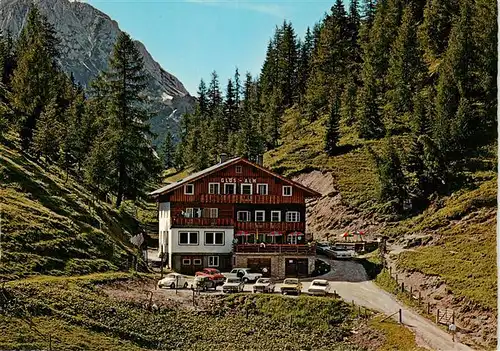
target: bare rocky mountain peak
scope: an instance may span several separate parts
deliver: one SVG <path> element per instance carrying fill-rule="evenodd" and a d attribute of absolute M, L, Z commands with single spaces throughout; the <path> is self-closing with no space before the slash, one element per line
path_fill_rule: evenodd
<path fill-rule="evenodd" d="M 68 73 L 72 72 L 76 80 L 85 86 L 101 71 L 108 67 L 108 60 L 120 31 L 118 23 L 102 12 L 84 2 L 64 0 L 0 0 L 0 30 L 4 32 L 10 31 L 14 37 L 18 36 L 24 26 L 30 3 L 34 3 L 55 27 L 60 43 L 59 49 L 61 66 Z M 175 132 L 179 119 L 182 114 L 192 110 L 194 101 L 182 83 L 173 75 L 165 70 L 153 58 L 141 42 L 135 41 L 136 46 L 143 55 L 145 68 L 149 76 L 147 93 L 152 102 L 151 109 L 159 112 L 151 121 L 153 132 L 159 135 L 160 141 L 168 126 Z"/>

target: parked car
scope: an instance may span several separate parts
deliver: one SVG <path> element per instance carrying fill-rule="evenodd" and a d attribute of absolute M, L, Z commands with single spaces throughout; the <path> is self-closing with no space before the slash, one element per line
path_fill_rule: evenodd
<path fill-rule="evenodd" d="M 228 273 L 224 273 L 225 278 L 239 278 L 244 282 L 242 283 L 247 283 L 250 281 L 255 281 L 260 278 L 262 277 L 262 273 L 255 273 L 251 272 L 251 268 L 234 268 Z"/>
<path fill-rule="evenodd" d="M 356 256 L 355 251 L 351 250 L 335 250 L 337 251 L 333 251 L 334 255 L 334 258 L 339 259 L 345 259 L 352 258 Z"/>
<path fill-rule="evenodd" d="M 239 278 L 227 278 L 225 282 L 222 287 L 224 293 L 238 292 L 242 292 L 244 287 L 244 285 L 243 281 Z"/>
<path fill-rule="evenodd" d="M 225 279 L 224 275 L 220 273 L 220 271 L 214 268 L 205 268 L 201 271 L 195 272 L 195 276 L 207 276 L 212 280 L 213 280 L 216 286 L 218 285 L 222 285 L 224 283 Z"/>
<path fill-rule="evenodd" d="M 254 293 L 261 292 L 265 293 L 267 292 L 271 292 L 271 293 L 275 291 L 275 284 L 273 280 L 269 278 L 259 278 L 256 282 L 253 287 L 253 291 Z"/>
<path fill-rule="evenodd" d="M 178 273 L 169 273 L 166 277 L 160 280 L 157 284 L 159 288 L 164 288 L 168 287 L 172 289 L 177 288 L 187 288 L 188 286 L 187 278 L 184 276 Z"/>
<path fill-rule="evenodd" d="M 328 281 L 324 279 L 316 279 L 311 282 L 311 284 L 308 289 L 307 292 L 312 295 L 327 295 L 330 291 L 330 285 Z"/>
<path fill-rule="evenodd" d="M 286 278 L 283 282 L 283 283 L 280 290 L 282 294 L 286 295 L 291 293 L 299 295 L 302 289 L 302 283 L 296 278 Z"/>
<path fill-rule="evenodd" d="M 209 277 L 205 275 L 197 275 L 199 276 L 195 276 L 192 288 L 197 290 L 206 291 L 209 289 L 217 290 L 216 289 L 217 286 L 214 281 Z"/>

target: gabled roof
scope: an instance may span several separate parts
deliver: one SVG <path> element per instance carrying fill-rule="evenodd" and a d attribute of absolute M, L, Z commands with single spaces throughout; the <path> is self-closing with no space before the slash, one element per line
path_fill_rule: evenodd
<path fill-rule="evenodd" d="M 242 162 L 248 164 L 265 172 L 271 175 L 280 179 L 289 184 L 297 187 L 303 190 L 310 197 L 320 197 L 321 194 L 299 183 L 286 178 L 263 167 L 257 164 L 251 162 L 241 157 L 236 157 L 222 163 L 220 163 L 190 175 L 181 180 L 167 185 L 150 193 L 149 195 L 156 196 L 170 192 L 186 184 L 193 182 L 211 174 L 222 169 L 237 163 L 241 161 Z"/>

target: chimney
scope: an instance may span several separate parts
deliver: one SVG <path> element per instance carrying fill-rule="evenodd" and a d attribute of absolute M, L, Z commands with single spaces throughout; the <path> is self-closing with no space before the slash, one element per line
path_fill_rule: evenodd
<path fill-rule="evenodd" d="M 220 162 L 218 163 L 223 163 L 227 161 L 228 157 L 226 153 L 221 153 L 220 156 Z"/>
<path fill-rule="evenodd" d="M 261 165 L 259 166 L 263 166 L 263 156 L 264 155 L 260 154 L 256 156 L 256 164 Z"/>

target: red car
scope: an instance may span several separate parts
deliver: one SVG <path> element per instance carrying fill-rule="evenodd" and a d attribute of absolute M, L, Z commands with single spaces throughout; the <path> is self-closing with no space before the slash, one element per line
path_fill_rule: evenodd
<path fill-rule="evenodd" d="M 211 280 L 215 282 L 216 285 L 221 285 L 225 282 L 225 278 L 220 272 L 220 271 L 214 268 L 205 268 L 201 271 L 195 272 L 195 276 L 208 276 Z"/>

